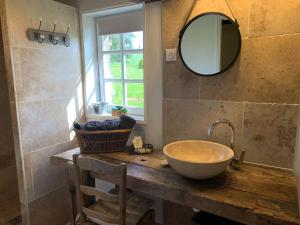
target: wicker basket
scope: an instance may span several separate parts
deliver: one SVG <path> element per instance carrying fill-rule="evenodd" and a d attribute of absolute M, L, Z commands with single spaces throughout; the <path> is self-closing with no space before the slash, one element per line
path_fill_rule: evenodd
<path fill-rule="evenodd" d="M 103 131 L 86 131 L 74 129 L 80 149 L 81 154 L 82 153 L 97 153 L 114 152 L 121 151 L 125 150 L 126 144 L 130 135 L 131 131 L 131 129 Z"/>

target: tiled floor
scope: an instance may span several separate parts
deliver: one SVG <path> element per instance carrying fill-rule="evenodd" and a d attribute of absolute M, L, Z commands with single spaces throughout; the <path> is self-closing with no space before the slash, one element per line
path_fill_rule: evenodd
<path fill-rule="evenodd" d="M 17 198 L 15 199 L 10 199 L 5 201 L 1 201 L 0 204 L 0 225 L 22 225 L 21 221 L 20 210 L 20 206 L 19 199 Z"/>

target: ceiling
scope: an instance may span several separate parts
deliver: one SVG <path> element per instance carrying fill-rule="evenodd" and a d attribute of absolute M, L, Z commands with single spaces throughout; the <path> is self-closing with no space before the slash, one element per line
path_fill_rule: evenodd
<path fill-rule="evenodd" d="M 86 0 L 56 0 L 54 1 L 60 2 L 65 4 L 70 5 L 74 7 L 81 7 L 79 6 L 85 4 L 85 2 Z M 144 2 L 151 2 L 160 1 L 158 0 L 124 0 L 127 2 L 139 3 Z M 107 0 L 89 0 L 89 1 L 86 2 L 99 2 L 97 3 L 102 5 L 101 1 L 103 2 L 103 4 L 108 4 L 104 2 L 107 2 Z M 110 2 L 112 0 L 108 1 Z M 118 2 L 117 0 L 116 2 Z M 86 3 L 88 4 L 90 3 Z"/>
<path fill-rule="evenodd" d="M 70 5 L 74 7 L 78 7 L 78 0 L 55 0 L 55 1 L 63 3 L 67 5 Z"/>

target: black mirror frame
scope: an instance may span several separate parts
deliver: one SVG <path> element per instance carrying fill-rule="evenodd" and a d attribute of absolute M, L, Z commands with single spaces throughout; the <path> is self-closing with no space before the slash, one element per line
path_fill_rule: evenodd
<path fill-rule="evenodd" d="M 218 12 L 207 12 L 205 13 L 199 14 L 199 15 L 191 19 L 182 29 L 179 34 L 179 41 L 178 45 L 179 53 L 181 60 L 185 67 L 191 72 L 197 75 L 207 77 L 214 76 L 222 73 L 229 69 L 235 62 L 239 56 L 241 51 L 241 47 L 242 39 L 239 27 L 239 24 L 228 16 L 222 13 Z M 207 15 L 219 15 L 225 17 L 233 24 L 237 27 L 237 29 L 239 36 L 238 50 L 237 53 L 232 61 L 229 65 L 219 72 L 218 73 L 210 74 L 206 74 L 208 75 L 198 73 L 192 70 L 186 63 L 183 58 L 181 48 L 182 36 L 183 38 L 184 33 L 189 26 L 197 19 Z"/>

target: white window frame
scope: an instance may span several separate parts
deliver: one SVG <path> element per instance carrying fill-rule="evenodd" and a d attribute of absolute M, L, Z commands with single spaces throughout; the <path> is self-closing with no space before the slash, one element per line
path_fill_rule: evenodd
<path fill-rule="evenodd" d="M 105 82 L 118 82 L 122 83 L 123 99 L 124 107 L 128 110 L 128 114 L 134 116 L 138 116 L 143 118 L 145 115 L 145 107 L 146 103 L 145 92 L 145 77 L 143 76 L 143 79 L 125 79 L 125 70 L 126 62 L 125 55 L 132 54 L 142 54 L 144 59 L 144 42 L 143 45 L 143 49 L 136 49 L 130 50 L 124 49 L 124 34 L 134 32 L 143 32 L 143 40 L 144 38 L 144 33 L 143 29 L 138 31 L 132 31 L 124 33 L 119 33 L 120 37 L 120 50 L 104 51 L 102 44 L 102 35 L 97 32 L 98 58 L 99 63 L 98 67 L 99 67 L 100 92 L 100 97 L 101 101 L 105 101 Z M 132 107 L 126 106 L 126 83 L 140 83 L 144 84 L 144 108 Z M 120 79 L 112 78 L 105 78 L 104 75 L 103 56 L 107 54 L 117 54 L 121 55 L 121 67 L 122 75 Z M 145 71 L 143 67 L 143 74 L 145 76 Z M 110 109 L 114 105 L 109 105 Z"/>

